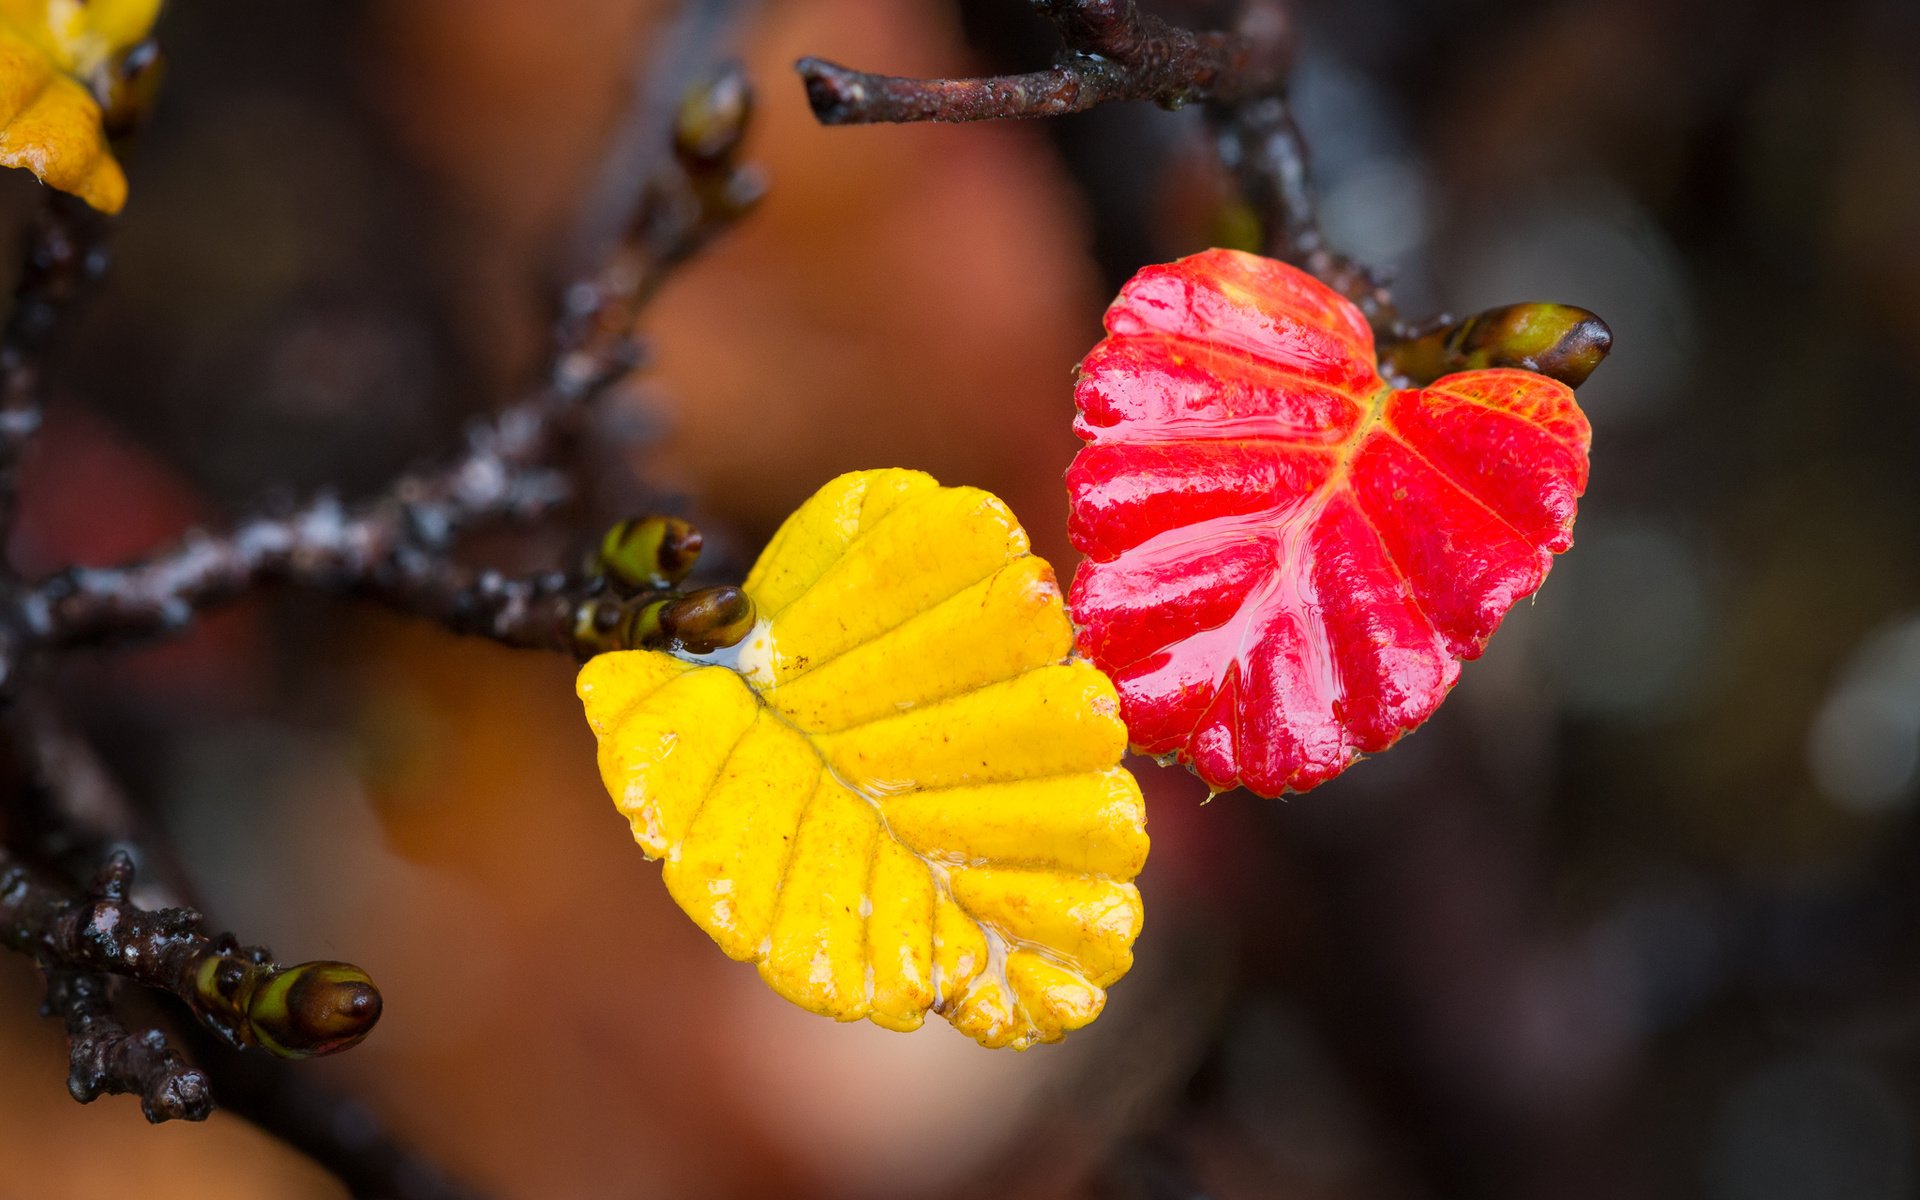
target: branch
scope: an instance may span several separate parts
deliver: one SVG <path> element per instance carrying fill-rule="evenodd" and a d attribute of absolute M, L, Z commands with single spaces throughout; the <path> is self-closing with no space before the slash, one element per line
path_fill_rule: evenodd
<path fill-rule="evenodd" d="M 52 191 L 27 234 L 12 310 L 0 338 L 0 577 L 13 578 L 6 553 L 17 508 L 19 466 L 41 423 L 45 396 L 43 360 L 48 345 L 79 298 L 102 278 L 107 264 L 104 241 L 107 222 L 84 203 Z M 69 1093 L 83 1104 L 105 1094 L 138 1094 L 145 1117 L 153 1124 L 172 1119 L 205 1120 L 213 1104 L 207 1077 L 171 1048 L 164 1033 L 155 1027 L 131 1033 L 111 1013 L 109 978 L 99 971 L 48 968 L 45 1014 L 61 1018 L 69 1036 Z M 26 810 L 40 847 L 55 858 L 67 858 L 85 844 L 89 849 L 105 840 L 104 827 L 124 813 L 103 811 L 101 779 L 81 769 L 92 762 L 75 758 L 55 730 L 30 722 L 31 736 L 20 740 L 34 760 L 32 794 L 45 802 Z M 52 768 L 69 767 L 59 788 L 46 786 Z"/>
<path fill-rule="evenodd" d="M 182 632 L 196 614 L 270 582 L 286 582 L 323 591 L 372 596 L 430 616 L 459 616 L 475 609 L 458 595 L 468 585 L 444 556 L 456 535 L 478 524 L 505 518 L 531 519 L 567 497 L 568 483 L 542 466 L 560 438 L 569 409 L 549 403 L 552 394 L 515 408 L 473 435 L 468 453 L 442 470 L 406 476 L 376 499 L 351 509 L 325 494 L 283 515 L 254 517 L 224 532 L 197 532 L 145 561 L 114 568 L 72 568 L 29 589 L 17 602 L 17 621 L 29 646 L 51 648 L 111 643 Z M 491 633 L 512 644 L 548 645 L 550 640 L 533 631 L 515 636 L 527 612 L 522 592 L 505 596 L 492 583 L 474 583 L 475 596 L 498 606 Z"/>
<path fill-rule="evenodd" d="M 78 299 L 104 275 L 108 261 L 104 242 L 108 221 L 80 200 L 52 190 L 26 237 L 12 311 L 0 336 L 0 572 L 7 570 L 4 549 L 10 540 L 17 495 L 17 469 L 41 423 L 44 400 L 43 359 L 47 347 Z"/>
<path fill-rule="evenodd" d="M 131 841 L 139 819 L 85 742 L 59 720 L 43 697 L 15 704 L 7 732 L 23 760 L 18 764 L 28 777 L 9 816 L 9 830 L 17 844 L 33 846 L 38 858 L 65 870 L 90 872 L 118 846 Z M 44 1014 L 62 1019 L 70 1044 L 68 1088 L 75 1100 L 86 1104 L 101 1095 L 131 1093 L 141 1097 L 143 1113 L 151 1123 L 176 1119 L 203 1120 L 211 1111 L 210 1085 L 204 1073 L 170 1048 L 166 1034 L 154 1027 L 131 1033 L 112 1015 L 110 979 L 100 972 L 49 968 Z"/>
<path fill-rule="evenodd" d="M 731 104 L 731 134 L 721 140 L 727 144 L 710 143 L 702 160 L 717 161 L 737 144 L 747 119 L 752 93 L 739 66 L 718 62 L 717 55 L 756 0 L 685 0 L 675 20 L 648 34 L 645 68 L 636 67 L 628 84 L 628 97 L 598 177 L 576 220 L 568 268 L 577 278 L 591 277 L 617 256 L 621 241 L 631 236 L 635 218 L 659 180 L 673 169 L 667 158 L 680 152 L 689 104 L 697 104 L 703 92 L 716 100 L 715 111 L 726 115 Z"/>
<path fill-rule="evenodd" d="M 200 1068 L 191 1067 L 156 1028 L 129 1035 L 109 1013 L 107 978 L 99 973 L 50 971 L 47 1012 L 63 1018 L 71 1036 L 69 1090 L 83 1104 L 102 1094 L 131 1092 L 140 1095 L 147 1120 L 203 1119 L 214 1103 L 287 1142 L 338 1176 L 354 1195 L 378 1196 L 392 1200 L 465 1200 L 473 1195 L 430 1162 L 395 1141 L 365 1107 L 315 1085 L 285 1060 L 233 1048 L 225 1038 L 193 1025 L 176 1030 Z M 140 817 L 82 737 L 62 722 L 43 696 L 27 696 L 16 705 L 13 738 L 41 783 L 24 832 L 51 861 L 68 864 L 106 859 L 112 846 L 130 843 L 140 835 Z M 184 892 L 184 872 L 165 855 L 148 854 L 165 876 L 163 892 Z"/>
<path fill-rule="evenodd" d="M 278 1074 L 269 1058 L 231 1052 L 261 1047 L 285 1059 L 332 1053 L 357 1043 L 379 1018 L 382 998 L 361 970 L 340 962 L 278 967 L 266 950 L 206 934 L 200 914 L 186 907 L 141 908 L 130 901 L 136 816 L 83 741 L 60 725 L 45 702 L 12 695 L 31 660 L 54 651 L 178 632 L 199 612 L 274 581 L 376 599 L 458 631 L 517 645 L 585 653 L 636 638 L 694 646 L 743 635 L 753 611 L 737 588 L 673 591 L 694 561 L 700 538 L 685 524 L 659 519 L 627 523 L 608 535 L 599 574 L 582 580 L 553 571 L 520 580 L 454 566 L 448 553 L 459 534 L 485 522 L 539 517 L 570 498 L 574 480 L 560 468 L 591 404 L 627 375 L 641 358 L 632 330 L 639 313 L 673 268 L 751 208 L 765 188 L 758 174 L 736 162 L 752 97 L 739 68 L 726 67 L 685 93 L 667 116 L 627 122 L 673 153 L 643 152 L 640 173 L 613 171 L 600 199 L 622 218 L 605 262 L 564 290 L 545 378 L 525 397 L 471 431 L 465 450 L 446 465 L 405 475 L 370 500 L 350 507 L 329 493 L 182 542 L 122 568 L 76 568 L 23 588 L 0 561 L 0 698 L 12 702 L 15 741 L 38 785 L 23 792 L 0 857 L 0 944 L 34 956 L 48 975 L 48 1012 L 65 1020 L 71 1040 L 70 1090 L 82 1102 L 111 1091 L 139 1093 L 149 1120 L 204 1118 L 214 1098 L 315 1157 L 360 1193 L 425 1198 L 467 1194 L 379 1131 L 363 1112 Z M 40 350 L 73 295 L 105 265 L 92 240 L 101 223 L 57 198 L 32 238 L 12 320 L 0 333 L 0 539 L 12 507 L 15 465 L 40 420 Z M 216 1072 L 193 1069 L 155 1028 L 131 1033 L 111 1012 L 113 977 L 178 998 L 196 1022 L 182 1028 Z M 692 35 L 675 40 L 662 79 L 700 67 L 738 0 L 692 0 L 685 9 Z M 105 860 L 90 887 L 61 887 L 33 871 L 54 864 L 78 877 Z"/>
<path fill-rule="evenodd" d="M 1292 24 L 1281 0 L 1245 0 L 1234 33 L 1196 33 L 1139 13 L 1133 0 L 1035 0 L 1061 37 L 1066 52 L 1050 71 L 967 79 L 917 79 L 860 73 L 810 56 L 796 63 L 816 118 L 826 125 L 1048 117 L 1077 112 L 1114 100 L 1152 100 L 1168 108 L 1204 101 L 1219 160 L 1233 175 L 1259 226 L 1261 252 L 1302 268 L 1357 305 L 1374 329 L 1382 371 L 1399 384 L 1423 384 L 1451 371 L 1480 366 L 1519 366 L 1579 386 L 1610 349 L 1611 335 L 1603 321 L 1586 310 L 1556 305 L 1515 305 L 1456 321 L 1444 316 L 1414 324 L 1401 318 L 1383 275 L 1327 246 L 1309 178 L 1309 154 L 1284 89 L 1294 50 Z"/>
<path fill-rule="evenodd" d="M 1276 93 L 1240 105 L 1214 107 L 1209 115 L 1216 132 L 1216 148 L 1222 163 L 1234 174 L 1261 227 L 1264 253 L 1304 269 L 1356 304 L 1376 331 L 1393 338 L 1408 333 L 1383 279 L 1365 265 L 1330 251 L 1320 227 L 1310 180 L 1308 150 L 1285 95 Z"/>
<path fill-rule="evenodd" d="M 14 698 L 0 729 L 11 742 L 25 786 L 17 788 L 7 814 L 8 845 L 28 853 L 34 862 L 79 885 L 91 878 L 116 849 L 129 849 L 144 838 L 143 820 L 82 735 L 65 720 L 50 697 L 36 692 Z M 179 870 L 165 855 L 157 865 L 150 856 L 137 856 L 136 861 Z"/>
<path fill-rule="evenodd" d="M 343 1051 L 364 1038 L 381 1015 L 381 996 L 363 971 L 342 962 L 315 962 L 282 969 L 262 947 L 242 947 L 232 935 L 206 936 L 199 912 L 183 908 L 144 909 L 130 902 L 133 862 L 124 851 L 114 852 L 86 893 L 77 895 L 38 881 L 10 851 L 0 850 L 0 944 L 33 956 L 53 975 L 68 972 L 116 976 L 178 997 L 201 1025 L 235 1047 L 261 1047 L 283 1057 L 303 1058 Z"/>
<path fill-rule="evenodd" d="M 1051 69 L 1024 74 L 962 79 L 915 79 L 857 72 L 817 58 L 803 58 L 796 64 L 816 118 L 827 125 L 936 121 L 951 122 L 1060 116 L 1119 100 L 1148 100 L 1170 109 L 1201 101 L 1228 105 L 1279 90 L 1286 66 L 1273 41 L 1250 33 L 1192 32 L 1139 12 L 1132 0 L 1036 0 L 1037 6 L 1055 27 L 1066 49 Z"/>
<path fill-rule="evenodd" d="M 1306 147 L 1284 92 L 1294 47 L 1291 22 L 1279 0 L 1247 0 L 1235 33 L 1195 33 L 1138 12 L 1133 0 L 1036 0 L 1067 48 L 1051 71 L 973 79 L 915 79 L 858 73 L 813 57 L 797 62 L 815 117 L 827 126 L 881 122 L 961 121 L 1058 116 L 1117 100 L 1151 100 L 1172 109 L 1197 100 L 1206 103 L 1222 165 L 1232 171 L 1262 228 L 1262 251 L 1306 270 L 1358 305 L 1380 335 L 1394 340 L 1409 335 L 1382 279 L 1365 266 L 1330 251 L 1320 229 L 1309 179 Z"/>
<path fill-rule="evenodd" d="M 668 272 L 750 209 L 763 190 L 759 175 L 736 162 L 751 95 L 737 66 L 724 68 L 689 93 L 675 116 L 673 163 L 649 181 L 633 215 L 630 232 L 606 266 L 567 289 L 546 381 L 539 390 L 470 432 L 466 452 L 445 466 L 404 476 L 372 500 L 350 508 L 330 493 L 320 495 L 284 513 L 253 517 L 225 531 L 199 531 L 143 561 L 112 568 L 72 568 L 23 591 L 0 621 L 0 684 L 19 678 L 21 662 L 39 650 L 105 644 L 179 633 L 197 614 L 268 583 L 286 583 L 332 593 L 372 598 L 456 630 L 518 647 L 583 652 L 573 630 L 598 585 L 549 573 L 521 581 L 463 571 L 447 562 L 446 552 L 462 531 L 501 519 L 529 520 L 549 512 L 572 496 L 573 480 L 554 468 L 572 441 L 588 408 L 640 361 L 631 327 Z"/>
<path fill-rule="evenodd" d="M 1221 160 L 1235 175 L 1262 228 L 1265 252 L 1305 269 L 1359 305 L 1376 329 L 1396 338 L 1405 332 L 1384 283 L 1364 266 L 1329 251 L 1320 229 L 1308 179 L 1306 147 L 1283 91 L 1294 50 L 1291 22 L 1278 0 L 1247 0 L 1235 33 L 1196 33 L 1139 13 L 1132 0 L 1038 0 L 1067 49 L 1051 71 L 973 79 L 915 79 L 858 73 L 812 57 L 797 63 L 816 117 L 827 126 L 879 122 L 960 121 L 1058 116 L 1116 100 L 1151 100 L 1172 109 L 1194 101 L 1206 102 Z"/>
<path fill-rule="evenodd" d="M 134 1094 L 140 1096 L 143 1113 L 151 1124 L 176 1119 L 199 1121 L 210 1115 L 214 1104 L 207 1076 L 170 1048 L 162 1031 L 150 1028 L 137 1034 L 128 1032 L 111 1014 L 107 978 L 97 973 L 49 970 L 46 1015 L 63 1017 L 70 1040 L 69 1092 L 76 1101 L 86 1104 L 103 1094 Z"/>

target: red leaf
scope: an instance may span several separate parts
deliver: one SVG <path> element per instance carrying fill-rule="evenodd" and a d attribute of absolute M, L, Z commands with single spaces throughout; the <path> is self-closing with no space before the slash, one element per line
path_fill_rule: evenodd
<path fill-rule="evenodd" d="M 1300 270 L 1243 252 L 1215 250 L 1137 272 L 1106 314 L 1107 337 L 1080 364 L 1075 432 L 1087 443 L 1068 470 L 1072 543 L 1085 554 L 1068 600 L 1082 650 L 1115 679 L 1134 750 L 1187 764 L 1216 791 L 1243 786 L 1266 797 L 1313 788 L 1426 720 L 1514 603 L 1540 587 L 1554 554 L 1569 548 L 1576 503 L 1587 482 L 1590 430 L 1567 385 L 1531 372 L 1501 369 L 1456 373 L 1423 388 L 1391 389 L 1378 376 L 1370 327 L 1352 304 Z"/>

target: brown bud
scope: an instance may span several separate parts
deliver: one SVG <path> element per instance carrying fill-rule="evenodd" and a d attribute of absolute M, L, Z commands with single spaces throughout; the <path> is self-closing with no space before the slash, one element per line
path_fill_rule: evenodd
<path fill-rule="evenodd" d="M 1493 367 L 1517 368 L 1534 371 L 1578 388 L 1611 350 L 1611 330 L 1597 315 L 1578 307 L 1532 302 L 1493 309 L 1415 337 L 1382 345 L 1379 357 L 1384 373 L 1421 385 L 1453 372 Z"/>
<path fill-rule="evenodd" d="M 267 973 L 255 989 L 247 1010 L 251 1032 L 260 1045 L 285 1058 L 304 1058 L 336 1053 L 355 1045 L 369 1033 L 382 1014 L 382 996 L 365 972 L 347 963 L 314 962 Z"/>
<path fill-rule="evenodd" d="M 752 600 L 738 587 L 728 585 L 700 589 L 665 603 L 658 610 L 659 633 L 662 638 L 689 652 L 699 654 L 734 645 L 747 636 L 755 621 L 755 610 Z"/>

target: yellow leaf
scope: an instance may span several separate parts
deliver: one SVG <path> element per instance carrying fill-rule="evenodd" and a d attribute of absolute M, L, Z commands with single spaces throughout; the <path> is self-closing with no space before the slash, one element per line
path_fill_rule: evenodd
<path fill-rule="evenodd" d="M 76 195 L 102 212 L 115 213 L 125 204 L 126 178 L 107 146 L 100 105 L 84 81 L 103 77 L 115 57 L 144 39 L 158 12 L 161 0 L 0 0 L 0 166 L 28 168 L 46 184 Z"/>
<path fill-rule="evenodd" d="M 1072 633 L 1054 576 L 1003 503 L 979 489 L 942 487 L 924 473 L 884 469 L 841 476 L 789 517 L 745 582 L 760 621 L 740 646 L 694 659 L 645 650 L 601 654 L 582 668 L 578 683 L 607 787 L 648 856 L 663 858 L 668 892 L 732 958 L 753 961 L 774 990 L 815 1013 L 910 1031 L 933 1010 L 985 1045 L 1022 1047 L 1057 1039 L 1099 1015 L 1107 987 L 1127 971 L 1143 914 L 1134 880 L 1148 851 L 1139 786 L 1119 763 L 1127 741 L 1112 683 L 1092 665 L 1071 657 Z"/>

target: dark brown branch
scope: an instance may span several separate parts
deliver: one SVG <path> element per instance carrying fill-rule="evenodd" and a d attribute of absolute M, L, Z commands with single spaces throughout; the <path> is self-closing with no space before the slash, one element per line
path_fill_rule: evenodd
<path fill-rule="evenodd" d="M 125 851 L 113 854 L 85 894 L 77 895 L 38 880 L 11 852 L 0 850 L 0 944 L 33 956 L 52 974 L 75 972 L 118 977 L 177 996 L 201 1024 L 233 1046 L 259 1046 L 286 1057 L 307 1057 L 346 1049 L 367 1035 L 380 1015 L 381 997 L 363 972 L 346 964 L 323 962 L 280 968 L 263 948 L 241 946 L 231 935 L 207 936 L 199 912 L 181 908 L 144 909 L 130 901 L 133 863 Z"/>
<path fill-rule="evenodd" d="M 213 1110 L 212 1090 L 205 1074 L 169 1047 L 164 1034 L 156 1028 L 131 1033 L 112 1016 L 107 977 L 96 972 L 48 971 L 47 1015 L 62 1017 L 70 1039 L 69 1091 L 76 1101 L 85 1104 L 104 1094 L 133 1094 L 140 1097 L 143 1113 L 151 1124 L 177 1119 L 203 1121 Z"/>
<path fill-rule="evenodd" d="M 725 149 L 732 149 L 745 125 L 748 87 L 740 67 L 717 62 L 716 53 L 730 38 L 754 0 L 690 0 L 667 27 L 649 31 L 647 62 L 637 62 L 628 86 L 627 102 L 594 185 L 576 220 L 568 269 L 576 279 L 590 278 L 617 256 L 620 243 L 631 235 L 635 217 L 663 177 L 673 173 L 668 159 L 682 148 L 680 133 L 689 101 L 703 93 L 732 94 L 743 103 L 734 112 L 733 135 Z"/>
<path fill-rule="evenodd" d="M 1376 329 L 1392 337 L 1405 332 L 1385 285 L 1371 270 L 1328 249 L 1320 229 L 1308 179 L 1306 147 L 1283 91 L 1293 51 L 1291 23 L 1277 0 L 1248 0 L 1234 33 L 1196 33 L 1138 12 L 1132 0 L 1045 0 L 1040 7 L 1059 32 L 1067 52 L 1052 69 L 1028 74 L 969 79 L 914 79 L 860 73 L 811 57 L 797 63 L 816 117 L 827 125 L 881 122 L 961 121 L 1058 116 L 1115 100 L 1146 99 L 1174 108 L 1195 101 L 1207 104 L 1221 160 L 1234 174 L 1263 229 L 1264 252 L 1304 268 L 1359 305 Z"/>
<path fill-rule="evenodd" d="M 597 237 L 609 197 L 638 189 L 625 208 L 625 231 L 592 272 L 579 278 L 564 291 L 562 317 L 555 333 L 561 367 L 582 356 L 589 364 L 613 340 L 627 338 L 642 310 L 672 270 L 749 212 L 765 193 L 765 180 L 757 169 L 738 160 L 752 106 L 752 90 L 739 63 L 717 64 L 679 95 L 670 117 L 656 133 L 668 142 L 654 154 L 655 169 L 643 178 L 631 181 L 616 162 L 582 224 L 581 240 L 592 245 Z M 652 130 L 659 117 L 630 117 L 627 123 L 633 129 Z"/>
<path fill-rule="evenodd" d="M 454 633 L 485 638 L 510 647 L 553 651 L 585 657 L 577 634 L 582 612 L 600 593 L 597 580 L 580 581 L 558 571 L 514 579 L 493 571 L 469 572 L 432 558 L 414 557 L 399 563 L 392 575 L 373 581 L 360 591 L 401 611 L 432 620 Z"/>
<path fill-rule="evenodd" d="M 36 859 L 82 879 L 132 840 L 139 818 L 83 740 L 61 722 L 44 696 L 15 704 L 7 732 L 23 760 L 15 765 L 27 777 L 9 819 L 8 830 L 17 845 L 32 846 Z M 45 1014 L 63 1020 L 70 1042 L 69 1092 L 83 1104 L 103 1094 L 136 1094 L 149 1122 L 177 1119 L 202 1120 L 211 1110 L 211 1091 L 204 1074 L 171 1048 L 166 1034 L 154 1027 L 131 1032 L 112 1015 L 110 980 L 103 972 L 48 969 Z"/>
<path fill-rule="evenodd" d="M 24 782 L 7 817 L 9 844 L 29 854 L 35 863 L 54 871 L 76 884 L 86 883 L 115 850 L 130 850 L 141 839 L 143 821 L 85 739 L 62 718 L 51 697 L 32 692 L 15 700 L 3 730 L 11 741 Z M 170 896 L 164 903 L 175 904 L 182 902 Z"/>
<path fill-rule="evenodd" d="M 104 240 L 108 221 L 79 199 L 51 190 L 43 207 L 28 230 L 11 313 L 0 335 L 0 571 L 7 568 L 4 550 L 10 538 L 17 497 L 17 468 L 29 444 L 41 425 L 44 400 L 43 359 L 46 348 L 74 304 L 105 272 L 107 260 Z"/>
<path fill-rule="evenodd" d="M 553 574 L 517 581 L 463 571 L 447 562 L 446 552 L 460 532 L 488 521 L 535 518 L 571 497 L 572 481 L 556 469 L 591 402 L 628 374 L 640 356 L 630 328 L 666 273 L 749 209 L 761 190 L 758 175 L 734 162 L 749 107 L 743 76 L 734 67 L 723 69 L 690 94 L 676 116 L 674 166 L 651 182 L 633 217 L 632 232 L 605 268 L 567 290 L 547 381 L 539 391 L 473 431 L 466 452 L 443 468 L 409 474 L 371 501 L 351 507 L 324 493 L 289 512 L 254 517 L 224 532 L 197 531 L 174 547 L 126 567 L 70 569 L 22 592 L 9 621 L 0 617 L 0 680 L 17 679 L 19 662 L 37 649 L 102 644 L 176 633 L 188 627 L 196 614 L 268 583 L 288 583 L 328 592 L 368 597 L 440 621 L 453 630 L 523 647 L 572 651 L 574 615 L 591 594 Z"/>
<path fill-rule="evenodd" d="M 1054 23 L 1066 50 L 1051 69 L 1016 75 L 954 79 L 916 79 L 861 73 L 810 56 L 796 63 L 816 118 L 827 125 L 931 121 L 955 122 L 1057 116 L 1120 100 L 1148 100 L 1170 109 L 1201 101 L 1228 105 L 1278 90 L 1285 68 L 1271 43 L 1249 33 L 1192 32 L 1138 11 L 1132 0 L 1042 0 L 1037 7 Z"/>
<path fill-rule="evenodd" d="M 1384 281 L 1368 267 L 1331 251 L 1320 228 L 1310 181 L 1307 147 L 1284 94 L 1275 94 L 1234 106 L 1218 106 L 1211 111 L 1221 162 L 1234 174 L 1261 227 L 1265 253 L 1304 269 L 1359 306 L 1376 330 L 1390 337 L 1404 336 L 1407 332 Z"/>
<path fill-rule="evenodd" d="M 1611 333 L 1601 318 L 1583 309 L 1547 304 L 1511 305 L 1456 322 L 1444 315 L 1413 323 L 1401 317 L 1382 273 L 1332 250 L 1325 241 L 1310 180 L 1308 148 L 1284 92 L 1209 109 L 1220 160 L 1232 173 L 1262 229 L 1262 252 L 1304 269 L 1358 306 L 1375 331 L 1382 372 L 1398 383 L 1425 383 L 1451 371 L 1493 366 L 1529 369 L 1578 387 L 1611 349 Z"/>
<path fill-rule="evenodd" d="M 457 566 L 437 547 L 380 541 L 393 523 L 374 515 L 353 520 L 257 519 L 228 536 L 197 535 L 162 557 L 128 567 L 75 569 L 29 593 L 24 606 L 34 639 L 48 648 L 111 644 L 174 632 L 190 624 L 194 614 L 269 581 L 281 581 L 315 590 L 372 600 L 404 613 L 432 620 L 453 633 L 485 638 L 510 647 L 562 652 L 583 658 L 608 649 L 675 643 L 704 651 L 735 642 L 752 622 L 752 607 L 737 587 L 723 586 L 680 593 L 666 579 L 638 588 L 614 583 L 603 575 L 580 577 L 553 570 L 519 578 Z"/>
<path fill-rule="evenodd" d="M 29 642 L 48 647 L 96 644 L 174 633 L 188 626 L 194 615 L 266 583 L 287 582 L 324 591 L 373 596 L 429 616 L 468 614 L 475 608 L 455 595 L 465 583 L 443 553 L 460 532 L 482 522 L 538 516 L 568 495 L 567 483 L 541 465 L 555 450 L 575 414 L 573 404 L 554 403 L 552 393 L 512 410 L 474 435 L 468 453 L 443 470 L 407 476 L 377 499 L 351 509 L 324 495 L 284 515 L 255 517 L 225 532 L 199 532 L 145 561 L 118 568 L 73 568 L 28 590 L 18 603 L 19 624 Z M 514 644 L 549 645 L 551 640 L 513 635 L 524 607 L 499 602 L 523 599 L 521 592 L 502 598 L 498 587 L 474 585 L 495 607 L 496 623 L 482 626 L 462 616 L 463 633 L 489 631 Z"/>
<path fill-rule="evenodd" d="M 640 357 L 631 328 L 669 271 L 754 205 L 764 187 L 757 173 L 736 162 L 752 97 L 737 66 L 719 70 L 690 91 L 681 85 L 742 6 L 739 0 L 693 0 L 645 99 L 657 99 L 664 79 L 670 102 L 625 123 L 648 142 L 600 191 L 601 214 L 619 214 L 603 263 L 563 292 L 549 369 L 536 390 L 472 432 L 464 452 L 442 467 L 408 474 L 370 500 L 350 507 L 331 494 L 183 541 L 126 567 L 70 570 L 22 588 L 0 562 L 0 687 L 9 693 L 22 768 L 36 780 L 7 824 L 10 846 L 0 850 L 0 944 L 33 955 L 49 976 L 48 1012 L 64 1019 L 71 1037 L 71 1090 L 83 1101 L 108 1092 L 137 1092 L 150 1120 L 205 1117 L 214 1097 L 322 1162 L 359 1194 L 427 1198 L 468 1194 L 380 1132 L 365 1112 L 280 1074 L 271 1058 L 233 1052 L 260 1046 L 289 1059 L 350 1047 L 378 1020 L 381 998 L 362 971 L 338 962 L 278 968 L 265 950 L 205 934 L 199 914 L 186 907 L 141 908 L 130 900 L 136 816 L 83 742 L 61 726 L 43 700 L 12 695 L 27 663 L 39 654 L 179 631 L 200 611 L 275 581 L 378 600 L 460 631 L 519 646 L 577 652 L 643 628 L 664 639 L 713 638 L 752 616 L 736 589 L 672 592 L 698 548 L 697 533 L 658 538 L 650 574 L 576 580 L 555 572 L 518 580 L 453 566 L 448 553 L 458 535 L 484 522 L 540 517 L 572 494 L 567 452 L 591 403 L 629 373 Z M 12 319 L 0 337 L 0 536 L 13 498 L 13 469 L 39 421 L 42 393 L 38 356 L 61 311 L 104 263 L 91 237 L 101 223 L 58 198 L 33 236 Z M 176 996 L 195 1020 L 180 1027 L 215 1071 L 191 1068 L 157 1029 L 131 1033 L 111 1011 L 114 979 Z M 52 866 L 77 877 L 105 859 L 92 886 L 75 890 L 34 872 Z M 639 551 L 629 545 L 618 565 L 635 569 Z"/>
<path fill-rule="evenodd" d="M 1261 250 L 1311 273 L 1361 308 L 1385 346 L 1425 333 L 1403 322 L 1382 275 L 1330 249 L 1321 230 L 1309 178 L 1307 149 L 1284 90 L 1293 51 L 1292 23 L 1279 0 L 1247 0 L 1234 33 L 1196 33 L 1138 12 L 1132 0 L 1043 0 L 1039 5 L 1061 36 L 1067 51 L 1051 70 L 981 78 L 919 79 L 861 73 L 812 57 L 797 63 L 814 113 L 824 125 L 933 121 L 955 122 L 1064 115 L 1116 100 L 1152 100 L 1172 109 L 1193 101 L 1206 103 L 1220 161 L 1232 172 L 1261 229 Z"/>
<path fill-rule="evenodd" d="M 301 1151 L 338 1176 L 354 1195 L 397 1200 L 464 1200 L 475 1195 L 390 1136 L 367 1108 L 317 1085 L 283 1059 L 234 1048 L 221 1037 L 190 1023 L 173 1031 L 199 1068 L 191 1067 L 158 1029 L 146 1029 L 117 1044 L 113 1039 L 121 1029 L 104 1004 L 108 979 L 95 973 L 50 973 L 48 1011 L 66 1020 L 71 1041 L 69 1089 L 83 1103 L 102 1093 L 139 1093 L 148 1120 L 199 1119 L 213 1104 L 245 1119 Z M 33 807 L 44 829 L 27 831 L 36 845 L 56 863 L 106 859 L 106 847 L 130 843 L 141 835 L 139 815 L 81 736 L 61 722 L 44 696 L 27 696 L 17 706 L 14 741 L 29 756 L 28 768 L 42 780 L 42 801 Z M 161 870 L 160 894 L 185 895 L 189 891 L 182 868 L 148 844 L 147 855 Z"/>

